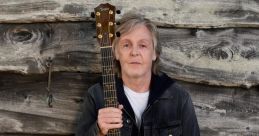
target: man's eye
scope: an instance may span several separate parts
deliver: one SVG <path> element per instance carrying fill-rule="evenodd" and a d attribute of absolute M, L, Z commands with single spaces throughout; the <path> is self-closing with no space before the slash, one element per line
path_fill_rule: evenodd
<path fill-rule="evenodd" d="M 125 48 L 129 47 L 129 44 L 125 43 L 127 44 L 123 44 L 124 49 Z"/>
<path fill-rule="evenodd" d="M 140 46 L 141 48 L 145 48 L 148 47 L 144 44 L 141 44 Z"/>

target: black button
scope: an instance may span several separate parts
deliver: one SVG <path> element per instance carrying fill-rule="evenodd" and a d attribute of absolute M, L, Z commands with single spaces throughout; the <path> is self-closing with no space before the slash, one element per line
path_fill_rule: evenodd
<path fill-rule="evenodd" d="M 132 122 L 130 121 L 132 120 L 128 119 L 127 118 L 126 123 L 130 124 Z"/>

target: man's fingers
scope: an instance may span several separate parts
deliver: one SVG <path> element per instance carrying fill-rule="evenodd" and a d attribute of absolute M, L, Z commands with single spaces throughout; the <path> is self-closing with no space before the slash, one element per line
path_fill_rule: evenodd
<path fill-rule="evenodd" d="M 101 118 L 122 118 L 122 113 L 101 113 L 101 115 L 100 113 L 98 117 Z"/>
<path fill-rule="evenodd" d="M 102 118 L 102 120 L 101 118 L 102 122 L 109 124 L 113 124 L 122 123 L 122 119 L 120 118 Z"/>
<path fill-rule="evenodd" d="M 97 112 L 99 112 L 99 114 L 104 113 L 122 113 L 121 109 L 116 108 L 112 107 L 108 107 L 110 108 L 105 108 L 101 109 Z"/>
<path fill-rule="evenodd" d="M 99 126 L 104 133 L 108 130 L 110 129 L 121 128 L 123 125 L 122 121 L 121 123 L 100 123 Z"/>
<path fill-rule="evenodd" d="M 113 129 L 120 128 L 123 126 L 122 123 L 118 123 L 120 124 L 110 124 L 106 127 L 109 129 Z"/>
<path fill-rule="evenodd" d="M 103 134 L 107 134 L 108 130 L 112 129 L 121 128 L 123 123 L 122 116 L 122 110 L 123 106 L 121 105 L 119 105 L 118 108 L 110 107 L 99 109 L 98 114 L 98 121 L 97 121 L 102 133 Z"/>
<path fill-rule="evenodd" d="M 120 128 L 124 125 L 122 123 L 119 123 L 115 124 L 103 124 L 103 126 L 105 129 L 106 130 L 114 129 L 119 128 Z"/>

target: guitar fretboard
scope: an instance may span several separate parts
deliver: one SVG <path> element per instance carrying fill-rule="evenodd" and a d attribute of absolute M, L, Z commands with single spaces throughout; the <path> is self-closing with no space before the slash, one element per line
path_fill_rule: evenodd
<path fill-rule="evenodd" d="M 105 107 L 118 107 L 117 99 L 116 95 L 116 91 L 115 76 L 113 66 L 113 60 L 112 47 L 108 46 L 102 46 L 101 51 L 102 69 L 102 73 L 103 87 L 104 91 Z"/>

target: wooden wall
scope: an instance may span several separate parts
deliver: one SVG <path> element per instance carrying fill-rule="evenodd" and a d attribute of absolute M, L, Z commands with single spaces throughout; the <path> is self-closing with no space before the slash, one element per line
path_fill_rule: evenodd
<path fill-rule="evenodd" d="M 259 63 L 258 59 L 259 53 L 259 3 L 255 0 L 240 1 L 234 0 L 223 0 L 219 1 L 207 0 L 166 0 L 162 1 L 156 0 L 143 1 L 139 0 L 127 0 L 123 1 L 115 0 L 83 0 L 70 1 L 66 0 L 38 0 L 30 1 L 0 0 L 0 56 L 0 135 L 73 135 L 77 118 L 80 113 L 80 105 L 83 100 L 82 96 L 89 86 L 96 82 L 100 72 L 100 59 L 99 48 L 96 41 L 93 37 L 95 33 L 94 19 L 90 18 L 90 13 L 99 3 L 108 2 L 115 5 L 122 13 L 136 11 L 155 22 L 159 27 L 162 50 L 161 61 L 161 70 L 175 79 L 183 86 L 189 90 L 193 100 L 202 135 L 209 136 L 226 136 L 230 135 L 251 136 L 259 135 L 259 108 L 257 104 L 259 100 Z M 47 100 L 47 88 L 48 71 L 46 63 L 49 56 L 53 61 L 53 70 L 51 88 L 54 97 L 53 108 L 48 107 Z M 122 16 L 118 15 L 118 19 Z"/>

